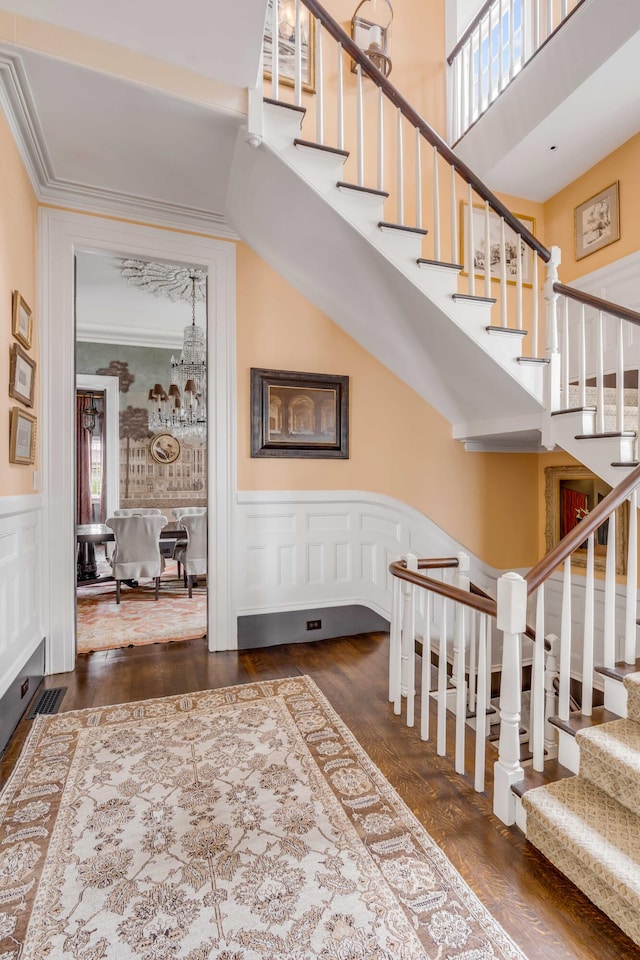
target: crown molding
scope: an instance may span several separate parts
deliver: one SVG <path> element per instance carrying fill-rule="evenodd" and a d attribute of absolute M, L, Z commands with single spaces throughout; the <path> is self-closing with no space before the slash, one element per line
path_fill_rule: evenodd
<path fill-rule="evenodd" d="M 154 348 L 163 348 L 179 352 L 183 346 L 183 335 L 181 330 L 178 335 L 174 335 L 161 328 L 153 329 L 145 328 L 143 333 L 133 327 L 95 325 L 90 326 L 77 324 L 76 333 L 76 339 L 81 342 L 148 347 L 152 344 Z"/>
<path fill-rule="evenodd" d="M 22 59 L 16 50 L 0 45 L 0 102 L 38 202 L 45 205 L 60 206 L 83 212 L 123 218 L 150 225 L 201 233 L 227 239 L 240 240 L 239 235 L 232 229 L 224 215 L 201 209 L 174 204 L 150 198 L 94 187 L 83 183 L 63 180 L 56 176 Z"/>

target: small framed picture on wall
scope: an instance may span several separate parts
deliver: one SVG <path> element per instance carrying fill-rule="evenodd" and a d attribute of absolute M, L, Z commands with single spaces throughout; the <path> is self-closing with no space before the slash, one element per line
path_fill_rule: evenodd
<path fill-rule="evenodd" d="M 19 291 L 14 290 L 12 297 L 12 331 L 13 335 L 24 348 L 30 349 L 32 344 L 33 324 L 33 319 L 31 310 Z"/>

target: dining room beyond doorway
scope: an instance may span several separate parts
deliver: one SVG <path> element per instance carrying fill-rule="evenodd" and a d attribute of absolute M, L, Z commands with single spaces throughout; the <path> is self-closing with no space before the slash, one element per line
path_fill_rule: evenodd
<path fill-rule="evenodd" d="M 207 632 L 207 415 L 206 272 L 196 267 L 140 260 L 90 251 L 76 254 L 76 493 L 77 557 L 76 616 L 78 654 L 88 654 L 120 647 L 203 637 Z"/>

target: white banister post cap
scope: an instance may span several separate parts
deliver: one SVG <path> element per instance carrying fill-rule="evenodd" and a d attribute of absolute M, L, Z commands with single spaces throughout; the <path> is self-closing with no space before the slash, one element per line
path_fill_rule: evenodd
<path fill-rule="evenodd" d="M 508 572 L 498 579 L 497 588 L 497 627 L 504 632 L 513 634 L 525 632 L 526 627 L 527 583 L 517 572 Z"/>
<path fill-rule="evenodd" d="M 470 558 L 468 554 L 464 552 L 460 552 L 457 554 L 458 564 L 458 569 L 460 573 L 468 573 L 470 569 Z"/>
<path fill-rule="evenodd" d="M 418 559 L 416 555 L 412 553 L 408 553 L 405 557 L 406 566 L 408 570 L 417 571 L 418 569 Z"/>

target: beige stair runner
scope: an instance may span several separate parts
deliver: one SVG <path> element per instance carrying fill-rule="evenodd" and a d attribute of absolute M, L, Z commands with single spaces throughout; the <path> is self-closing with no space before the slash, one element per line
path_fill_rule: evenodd
<path fill-rule="evenodd" d="M 576 739 L 580 747 L 580 768 L 577 776 L 527 791 L 521 799 L 527 814 L 527 838 L 563 873 L 574 883 L 636 943 L 640 946 L 640 672 L 624 678 L 628 696 L 628 717 L 578 732 Z"/>

